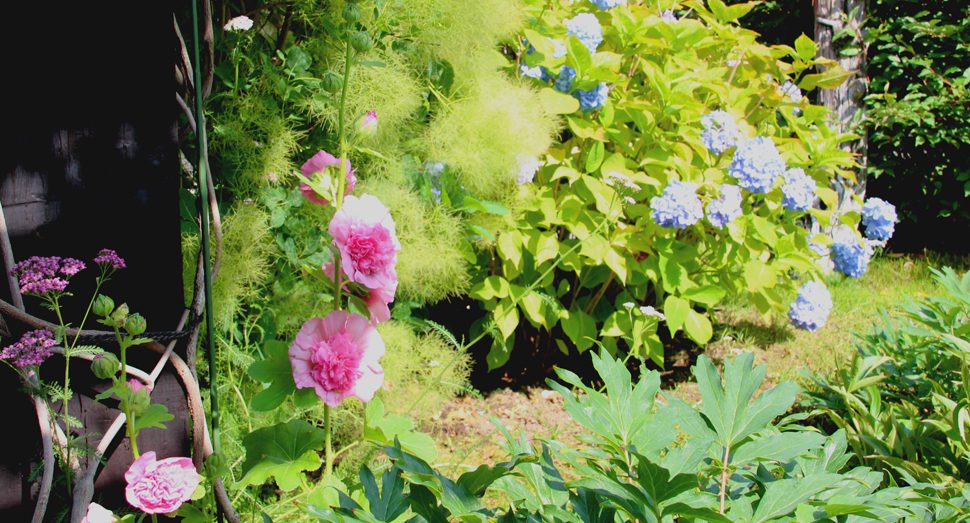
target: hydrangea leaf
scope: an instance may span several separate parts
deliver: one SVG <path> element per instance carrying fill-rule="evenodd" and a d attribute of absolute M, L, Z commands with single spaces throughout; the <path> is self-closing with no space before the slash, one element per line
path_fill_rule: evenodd
<path fill-rule="evenodd" d="M 774 286 L 776 282 L 776 274 L 774 269 L 763 262 L 756 259 L 746 263 L 744 267 L 744 276 L 749 291 L 754 292 L 760 289 Z"/>
<path fill-rule="evenodd" d="M 579 309 L 570 311 L 564 309 L 560 315 L 562 326 L 564 331 L 580 352 L 583 352 L 593 346 L 593 339 L 597 337 L 596 323 L 591 316 Z"/>
<path fill-rule="evenodd" d="M 253 396 L 251 403 L 253 410 L 264 412 L 270 411 L 282 404 L 285 398 L 296 391 L 296 386 L 292 376 L 293 370 L 288 354 L 288 344 L 277 340 L 272 340 L 264 343 L 264 350 L 268 359 L 256 361 L 249 366 L 248 373 L 251 378 L 262 383 L 271 383 L 269 387 Z"/>
<path fill-rule="evenodd" d="M 700 345 L 705 345 L 711 338 L 713 333 L 711 324 L 708 318 L 692 309 L 688 309 L 688 314 L 684 322 L 684 327 L 687 334 L 691 339 Z"/>
<path fill-rule="evenodd" d="M 667 319 L 667 324 L 672 337 L 674 336 L 677 330 L 684 325 L 690 310 L 689 303 L 685 300 L 676 296 L 670 295 L 665 299 L 664 306 L 664 313 Z"/>
<path fill-rule="evenodd" d="M 570 114 L 576 112 L 580 107 L 578 99 L 550 88 L 542 88 L 539 93 L 539 100 L 546 112 L 550 114 Z"/>
<path fill-rule="evenodd" d="M 236 485 L 236 489 L 246 485 L 260 485 L 272 476 L 283 491 L 291 491 L 300 485 L 303 471 L 314 470 L 322 464 L 317 451 L 323 448 L 326 435 L 324 431 L 300 419 L 291 421 L 256 430 L 243 438 L 243 445 L 246 449 L 246 459 L 242 465 L 243 477 Z"/>
<path fill-rule="evenodd" d="M 795 48 L 799 57 L 806 61 L 814 59 L 818 51 L 818 47 L 812 39 L 803 34 L 795 40 Z"/>

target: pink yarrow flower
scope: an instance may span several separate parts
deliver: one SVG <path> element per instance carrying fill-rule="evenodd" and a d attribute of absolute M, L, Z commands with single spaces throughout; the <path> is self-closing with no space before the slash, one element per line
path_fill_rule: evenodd
<path fill-rule="evenodd" d="M 200 482 L 200 478 L 194 467 L 190 458 L 174 457 L 157 461 L 155 451 L 145 453 L 133 463 L 125 474 L 127 485 L 125 492 L 127 501 L 133 506 L 149 514 L 169 513 L 175 511 L 185 502 L 189 500 Z"/>
<path fill-rule="evenodd" d="M 56 344 L 53 333 L 46 330 L 35 330 L 24 334 L 20 340 L 16 343 L 3 349 L 0 353 L 0 359 L 14 360 L 13 364 L 18 367 L 23 367 L 29 365 L 40 365 L 48 357 L 52 354 L 51 348 Z"/>
<path fill-rule="evenodd" d="M 329 232 L 341 254 L 340 263 L 341 271 L 348 277 L 349 281 L 361 284 L 371 289 L 385 288 L 398 280 L 394 269 L 401 246 L 397 238 L 395 224 L 388 209 L 374 196 L 365 194 L 360 198 L 349 196 L 345 198 L 343 206 L 336 212 L 329 226 Z"/>
<path fill-rule="evenodd" d="M 58 293 L 64 291 L 68 284 L 68 279 L 85 268 L 85 264 L 78 260 L 71 258 L 33 256 L 14 265 L 9 274 L 18 277 L 22 294 L 42 296 L 51 293 Z M 64 275 L 63 279 L 57 274 Z"/>
<path fill-rule="evenodd" d="M 81 523 L 113 523 L 117 520 L 111 511 L 110 511 L 96 503 L 90 503 L 87 510 L 86 516 L 82 518 Z"/>
<path fill-rule="evenodd" d="M 109 268 L 116 269 L 126 268 L 126 265 L 124 259 L 120 258 L 114 250 L 104 248 L 100 251 L 93 261 L 97 264 L 102 265 L 103 269 Z"/>
<path fill-rule="evenodd" d="M 321 150 L 302 165 L 301 172 L 304 177 L 313 180 L 313 173 L 317 172 L 324 173 L 327 166 L 332 165 L 337 165 L 339 170 L 340 159 L 336 158 L 325 151 Z M 299 189 L 305 197 L 312 202 L 323 205 L 329 205 L 329 201 L 319 196 L 310 185 L 301 182 Z M 352 170 L 349 158 L 345 164 L 345 174 L 347 182 L 345 190 L 345 194 L 350 193 L 356 185 L 357 179 L 355 175 L 356 170 Z"/>
<path fill-rule="evenodd" d="M 364 402 L 370 401 L 383 382 L 383 369 L 377 360 L 385 354 L 385 345 L 379 333 L 363 316 L 335 310 L 325 318 L 311 318 L 301 328 L 288 352 L 293 369 L 293 376 L 297 388 L 314 388 L 317 395 L 329 406 L 336 407 L 347 397 L 354 396 Z"/>

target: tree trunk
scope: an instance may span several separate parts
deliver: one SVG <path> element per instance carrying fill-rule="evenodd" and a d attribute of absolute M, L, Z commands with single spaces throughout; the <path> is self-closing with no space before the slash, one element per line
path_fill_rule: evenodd
<path fill-rule="evenodd" d="M 860 135 L 860 139 L 843 143 L 842 148 L 857 155 L 856 159 L 860 166 L 854 173 L 859 183 L 839 177 L 835 189 L 839 194 L 839 211 L 860 210 L 861 206 L 852 200 L 853 193 L 864 199 L 866 183 L 867 142 L 865 129 L 857 124 L 865 117 L 864 97 L 868 88 L 866 49 L 861 26 L 867 12 L 867 0 L 815 0 L 815 40 L 819 48 L 819 56 L 837 61 L 843 68 L 856 73 L 835 89 L 819 88 L 818 104 L 831 109 L 834 122 L 840 132 L 853 132 Z M 854 56 L 841 56 L 837 49 L 845 47 L 846 41 L 862 49 Z M 849 28 L 852 34 L 834 37 L 844 28 Z"/>

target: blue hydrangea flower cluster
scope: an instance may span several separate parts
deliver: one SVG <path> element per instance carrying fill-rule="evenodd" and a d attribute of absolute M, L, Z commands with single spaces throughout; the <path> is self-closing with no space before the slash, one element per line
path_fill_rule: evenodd
<path fill-rule="evenodd" d="M 778 150 L 770 138 L 766 137 L 757 137 L 746 141 L 740 145 L 735 153 L 733 161 L 729 168 L 729 174 L 739 180 L 739 185 L 750 192 L 764 194 L 770 191 L 776 178 L 784 173 L 787 167 Z"/>
<path fill-rule="evenodd" d="M 822 257 L 828 255 L 830 252 L 830 248 L 826 245 L 822 243 L 818 243 L 813 241 L 808 242 L 809 247 L 814 254 L 818 257 Z"/>
<path fill-rule="evenodd" d="M 831 246 L 831 258 L 836 270 L 848 276 L 855 278 L 859 278 L 866 272 L 869 261 L 871 257 L 871 252 L 853 238 L 846 240 L 838 241 Z"/>
<path fill-rule="evenodd" d="M 437 204 L 441 203 L 442 186 L 441 176 L 444 170 L 445 166 L 444 162 L 427 160 L 424 163 L 425 172 L 429 179 L 430 185 L 430 191 Z"/>
<path fill-rule="evenodd" d="M 684 229 L 698 222 L 704 215 L 703 206 L 701 201 L 696 194 L 697 184 L 689 182 L 682 182 L 672 179 L 660 197 L 653 197 L 650 204 L 651 210 L 651 218 L 659 225 L 666 228 Z"/>
<path fill-rule="evenodd" d="M 813 332 L 823 327 L 833 306 L 830 294 L 824 284 L 816 281 L 811 281 L 806 283 L 799 289 L 797 298 L 790 307 L 788 315 L 791 322 L 795 327 Z"/>
<path fill-rule="evenodd" d="M 706 148 L 714 154 L 721 154 L 726 150 L 731 147 L 739 146 L 743 140 L 743 136 L 740 132 L 734 119 L 729 113 L 721 110 L 716 110 L 702 117 L 701 122 L 706 129 L 702 135 L 702 140 Z"/>
<path fill-rule="evenodd" d="M 564 65 L 561 69 L 558 77 L 554 84 L 554 89 L 567 94 L 572 90 L 572 84 L 577 72 L 575 69 Z"/>
<path fill-rule="evenodd" d="M 595 15 L 591 13 L 581 13 L 570 19 L 564 21 L 567 28 L 568 35 L 575 35 L 584 46 L 589 50 L 590 54 L 595 54 L 598 47 L 603 40 L 603 33 L 601 25 Z"/>
<path fill-rule="evenodd" d="M 626 5 L 626 0 L 592 0 L 592 2 L 598 6 L 602 10 L 608 10 L 620 5 Z"/>
<path fill-rule="evenodd" d="M 894 232 L 894 227 L 897 217 L 895 206 L 879 198 L 869 198 L 864 205 L 862 211 L 862 225 L 866 227 L 865 234 L 868 238 L 876 240 L 887 240 L 891 238 Z"/>
<path fill-rule="evenodd" d="M 724 225 L 733 221 L 742 214 L 741 203 L 742 205 L 742 196 L 740 188 L 735 185 L 725 184 L 720 187 L 720 198 L 710 201 L 707 206 L 707 219 L 715 228 L 722 229 Z"/>
<path fill-rule="evenodd" d="M 543 66 L 528 67 L 525 63 L 520 65 L 520 74 L 523 76 L 538 79 L 544 82 L 548 82 L 551 78 L 547 69 Z"/>
<path fill-rule="evenodd" d="M 606 83 L 600 83 L 597 87 L 589 91 L 578 89 L 572 95 L 579 100 L 581 111 L 585 113 L 602 108 L 607 100 L 609 95 L 609 89 Z"/>
<path fill-rule="evenodd" d="M 782 189 L 784 196 L 781 204 L 790 212 L 804 212 L 809 210 L 813 206 L 817 185 L 816 181 L 807 175 L 802 168 L 794 168 L 784 172 L 784 179 L 785 183 Z"/>
<path fill-rule="evenodd" d="M 780 95 L 789 97 L 793 102 L 797 103 L 801 101 L 804 97 L 799 87 L 789 80 L 785 84 L 778 89 Z M 802 112 L 800 108 L 794 107 L 792 110 L 792 114 L 796 116 L 800 115 Z"/>

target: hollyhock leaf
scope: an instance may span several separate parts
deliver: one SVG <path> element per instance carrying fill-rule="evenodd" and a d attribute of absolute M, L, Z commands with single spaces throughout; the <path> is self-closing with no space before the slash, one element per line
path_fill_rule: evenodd
<path fill-rule="evenodd" d="M 243 477 L 237 484 L 236 488 L 248 485 L 260 485 L 272 475 L 282 490 L 290 491 L 298 487 L 301 483 L 300 479 L 303 471 L 314 470 L 322 464 L 317 451 L 323 448 L 326 435 L 325 431 L 299 419 L 291 421 L 256 430 L 243 438 L 243 444 L 246 449 L 246 459 L 242 465 Z"/>
<path fill-rule="evenodd" d="M 258 360 L 251 364 L 248 371 L 249 376 L 255 380 L 264 383 L 271 383 L 269 387 L 254 395 L 251 401 L 251 406 L 255 411 L 266 412 L 271 411 L 281 405 L 287 396 L 294 393 L 296 389 L 292 374 L 292 366 L 287 352 L 289 347 L 285 342 L 274 340 L 266 342 L 263 347 L 267 356 L 267 360 Z"/>
<path fill-rule="evenodd" d="M 152 404 L 143 412 L 135 418 L 135 430 L 136 432 L 144 428 L 155 427 L 165 429 L 163 423 L 174 419 L 173 415 L 169 413 L 167 407 L 161 404 Z"/>

